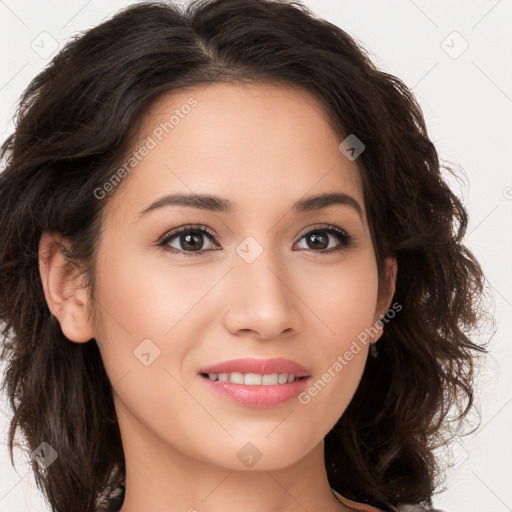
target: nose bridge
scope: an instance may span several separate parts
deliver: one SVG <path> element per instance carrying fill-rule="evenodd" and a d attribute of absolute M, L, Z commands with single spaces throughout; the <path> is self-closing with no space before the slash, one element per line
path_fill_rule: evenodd
<path fill-rule="evenodd" d="M 248 236 L 235 248 L 234 268 L 230 276 L 228 327 L 231 331 L 246 329 L 258 332 L 260 336 L 269 339 L 290 328 L 296 329 L 298 317 L 297 306 L 294 302 L 293 285 L 290 281 L 289 272 L 283 272 L 284 264 L 279 258 L 279 251 L 275 251 L 272 247 L 265 247 L 254 237 Z"/>
<path fill-rule="evenodd" d="M 286 278 L 282 271 L 283 265 L 279 259 L 278 252 L 267 243 L 265 248 L 255 237 L 247 236 L 236 248 L 237 258 L 235 258 L 235 267 L 234 272 L 236 281 L 243 285 L 241 290 L 243 295 L 251 295 L 252 300 L 259 291 L 267 297 L 267 302 L 274 300 L 281 301 L 287 301 L 287 293 L 284 291 Z"/>

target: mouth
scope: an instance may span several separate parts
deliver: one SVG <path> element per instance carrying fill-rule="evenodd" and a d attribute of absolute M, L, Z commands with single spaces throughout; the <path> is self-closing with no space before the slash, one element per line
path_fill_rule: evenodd
<path fill-rule="evenodd" d="M 217 364 L 199 369 L 199 374 L 210 376 L 210 380 L 230 381 L 240 384 L 245 383 L 251 385 L 261 385 L 259 377 L 266 377 L 264 381 L 270 381 L 274 384 L 283 384 L 288 382 L 288 378 L 300 378 L 309 376 L 309 372 L 307 368 L 291 360 L 283 358 L 264 359 L 254 358 L 244 358 L 225 361 Z M 251 382 L 245 382 L 245 378 Z M 277 383 L 275 381 L 277 375 Z"/>
<path fill-rule="evenodd" d="M 227 361 L 205 368 L 200 369 L 199 375 L 211 391 L 231 401 L 243 406 L 265 408 L 277 406 L 294 399 L 305 387 L 310 374 L 306 368 L 288 359 L 253 359 L 249 358 Z"/>
<path fill-rule="evenodd" d="M 214 372 L 210 373 L 200 373 L 202 377 L 207 378 L 212 381 L 225 382 L 230 382 L 236 384 L 243 384 L 253 386 L 280 385 L 294 382 L 300 380 L 307 379 L 307 376 L 297 376 L 293 374 L 281 373 L 261 374 L 255 373 L 227 372 L 217 373 Z"/>

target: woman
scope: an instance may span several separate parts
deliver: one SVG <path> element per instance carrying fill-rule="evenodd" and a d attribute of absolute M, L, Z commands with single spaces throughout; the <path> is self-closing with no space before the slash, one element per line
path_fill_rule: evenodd
<path fill-rule="evenodd" d="M 468 220 L 465 208 L 446 183 L 434 144 L 429 140 L 420 107 L 400 79 L 378 70 L 350 36 L 295 2 L 260 0 L 211 0 L 192 3 L 182 11 L 168 2 L 134 5 L 70 42 L 29 86 L 22 99 L 16 129 L 3 146 L 4 169 L 0 176 L 0 300 L 7 367 L 4 384 L 14 409 L 9 439 L 11 454 L 15 428 L 21 428 L 31 450 L 34 474 L 54 511 L 136 510 L 241 511 L 432 511 L 432 500 L 442 469 L 432 450 L 448 442 L 450 427 L 463 420 L 472 404 L 474 354 L 482 350 L 466 333 L 475 331 L 483 314 L 478 305 L 484 278 L 480 264 L 462 242 Z"/>

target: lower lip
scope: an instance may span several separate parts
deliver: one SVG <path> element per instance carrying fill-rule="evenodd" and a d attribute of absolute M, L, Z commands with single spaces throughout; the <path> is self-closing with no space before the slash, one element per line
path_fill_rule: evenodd
<path fill-rule="evenodd" d="M 308 378 L 303 378 L 290 383 L 271 385 L 252 385 L 238 384 L 230 382 L 211 381 L 208 377 L 200 376 L 209 387 L 213 391 L 235 402 L 246 406 L 260 408 L 267 408 L 277 406 L 287 402 L 297 396 L 306 386 Z"/>

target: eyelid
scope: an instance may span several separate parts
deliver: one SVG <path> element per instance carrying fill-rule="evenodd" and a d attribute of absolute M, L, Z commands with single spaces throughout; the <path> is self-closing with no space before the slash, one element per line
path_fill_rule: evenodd
<path fill-rule="evenodd" d="M 324 255 L 336 252 L 342 252 L 350 248 L 355 245 L 355 237 L 347 233 L 347 231 L 337 226 L 330 224 L 314 224 L 303 229 L 294 243 L 295 246 L 303 237 L 312 232 L 318 231 L 333 232 L 337 233 L 343 239 L 340 241 L 341 247 L 330 248 L 317 251 L 310 249 L 301 249 L 306 251 L 317 252 Z M 212 243 L 216 245 L 219 238 L 215 232 L 211 230 L 208 226 L 200 224 L 186 224 L 169 230 L 157 240 L 157 245 L 165 248 L 171 239 L 181 234 L 196 231 L 204 234 L 205 233 L 212 239 Z M 201 256 L 218 249 L 211 249 L 196 251 L 185 251 L 173 248 L 167 248 L 168 252 L 189 256 Z"/>
<path fill-rule="evenodd" d="M 303 229 L 303 230 L 298 236 L 297 241 L 298 241 L 310 232 L 320 230 L 333 230 L 338 232 L 350 238 L 350 235 L 343 229 L 331 224 L 314 224 Z"/>
<path fill-rule="evenodd" d="M 206 231 L 210 235 L 212 239 L 216 240 L 220 237 L 212 230 L 208 226 L 200 224 L 186 224 L 172 229 L 164 233 L 157 241 L 157 245 L 164 245 L 167 243 L 168 239 L 174 236 L 183 232 L 196 231 Z"/>
<path fill-rule="evenodd" d="M 220 238 L 217 234 L 206 225 L 198 224 L 185 224 L 185 225 L 176 227 L 166 232 L 158 239 L 158 243 L 162 242 L 172 236 L 185 231 L 203 230 L 207 232 L 212 238 L 216 239 Z M 325 230 L 332 229 L 349 236 L 349 234 L 343 229 L 338 227 L 331 224 L 314 224 L 305 228 L 301 232 L 297 237 L 297 241 L 298 241 L 307 234 L 312 231 L 316 230 L 325 229 Z"/>

